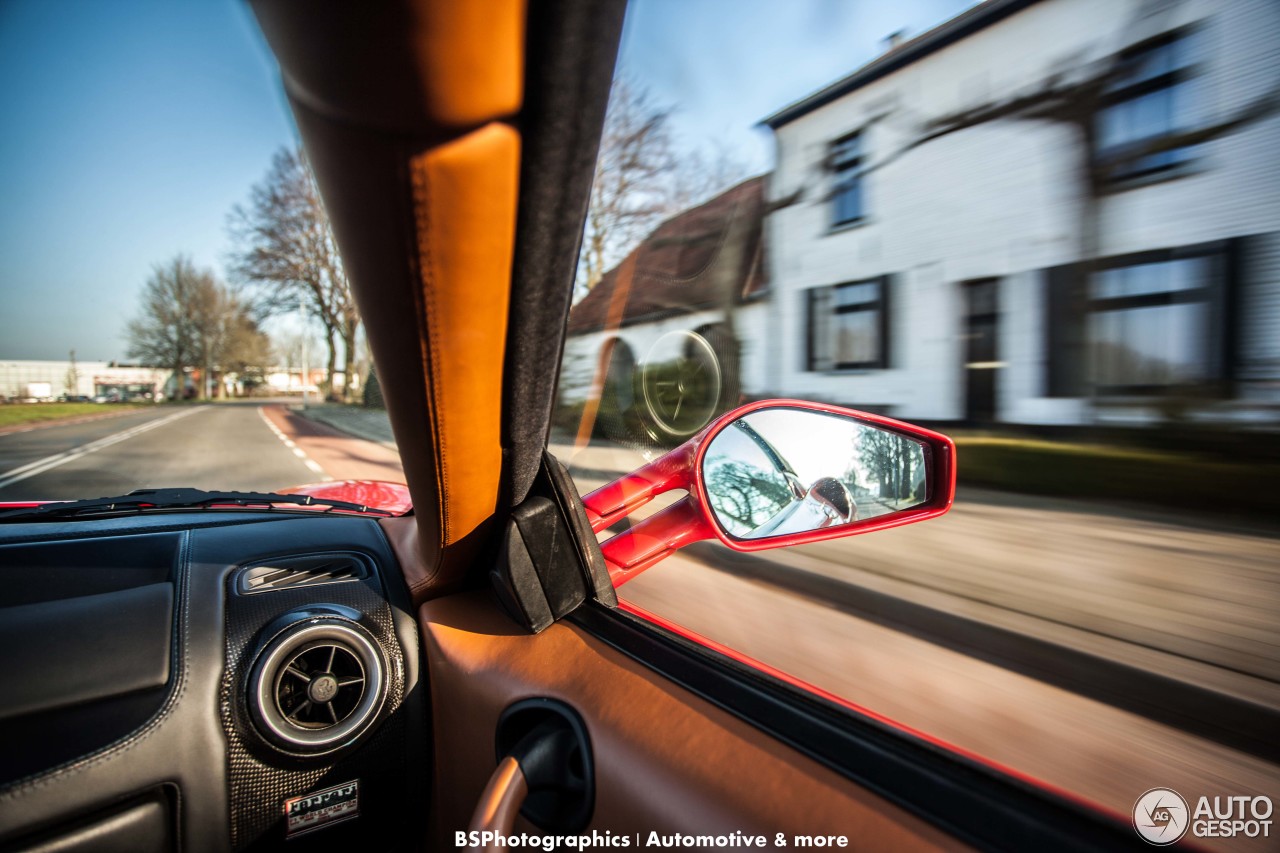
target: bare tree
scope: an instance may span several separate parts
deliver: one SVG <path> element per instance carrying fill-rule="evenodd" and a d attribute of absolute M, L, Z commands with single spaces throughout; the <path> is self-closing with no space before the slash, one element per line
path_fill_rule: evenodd
<path fill-rule="evenodd" d="M 224 286 L 210 277 L 197 286 L 193 295 L 193 318 L 196 335 L 196 351 L 201 368 L 205 394 L 213 390 L 213 396 L 222 396 L 222 383 L 218 382 L 210 388 L 209 384 L 216 376 L 220 378 L 230 374 L 260 374 L 270 358 L 270 343 L 247 308 Z"/>
<path fill-rule="evenodd" d="M 270 340 L 248 308 L 236 300 L 233 294 L 228 293 L 228 310 L 225 316 L 224 336 L 217 361 L 223 371 L 238 374 L 246 388 L 251 388 L 265 381 L 265 370 L 272 360 L 272 348 Z"/>
<path fill-rule="evenodd" d="M 715 197 L 725 190 L 748 179 L 753 174 L 752 170 L 738 154 L 721 140 L 715 140 L 709 145 L 710 151 L 697 149 L 681 154 L 671 176 L 667 207 L 669 212 L 673 214 L 695 207 Z"/>
<path fill-rule="evenodd" d="M 231 212 L 229 230 L 240 246 L 233 259 L 232 270 L 236 278 L 253 292 L 255 313 L 262 317 L 294 311 L 301 305 L 324 326 L 327 351 L 327 372 L 330 396 L 337 365 L 339 343 L 343 351 L 344 398 L 350 397 L 357 358 L 356 341 L 360 318 L 327 216 L 308 164 L 302 151 L 283 149 L 276 154 L 265 178 L 252 188 L 248 207 L 237 205 Z"/>
<path fill-rule="evenodd" d="M 165 263 L 156 265 L 144 287 L 139 315 L 128 324 L 126 333 L 129 341 L 128 355 L 149 364 L 172 366 L 176 394 L 181 397 L 186 368 L 194 364 L 198 356 L 197 331 L 192 311 L 195 292 L 203 280 L 212 280 L 212 275 L 206 271 L 197 271 L 188 256 L 178 255 Z"/>
<path fill-rule="evenodd" d="M 882 500 L 896 502 L 909 498 L 915 483 L 915 464 L 919 456 L 919 449 L 915 444 L 893 433 L 876 429 L 861 430 L 857 451 L 860 464 L 851 464 L 845 475 L 845 482 L 853 484 L 851 490 L 856 492 L 862 486 L 862 478 L 870 479 L 878 485 L 878 495 Z"/>
<path fill-rule="evenodd" d="M 631 79 L 620 76 L 613 83 L 594 176 L 578 272 L 578 288 L 583 294 L 595 285 L 607 270 L 617 264 L 664 219 L 707 201 L 720 192 L 749 177 L 749 167 L 723 144 L 713 143 L 710 154 L 702 149 L 678 150 L 669 124 L 675 108 L 657 103 L 647 91 Z"/>
<path fill-rule="evenodd" d="M 669 128 L 670 108 L 657 105 L 646 91 L 623 76 L 613 82 L 593 181 L 579 266 L 580 286 L 588 290 L 669 212 L 669 179 L 675 163 Z"/>
<path fill-rule="evenodd" d="M 64 389 L 69 400 L 79 395 L 78 394 L 80 375 L 78 368 L 75 351 L 73 348 L 69 353 L 69 366 L 64 378 Z"/>
<path fill-rule="evenodd" d="M 188 256 L 178 255 L 166 263 L 157 265 L 144 287 L 139 315 L 128 324 L 129 356 L 149 364 L 172 366 L 176 394 L 181 397 L 187 367 L 198 367 L 201 372 L 200 397 L 209 396 L 211 379 L 216 373 L 260 371 L 269 359 L 269 345 L 251 314 L 210 271 L 196 269 Z"/>
<path fill-rule="evenodd" d="M 779 475 L 744 462 L 720 459 L 711 469 L 706 479 L 709 500 L 722 522 L 733 522 L 735 533 L 746 534 L 770 519 L 794 500 L 787 486 Z"/>

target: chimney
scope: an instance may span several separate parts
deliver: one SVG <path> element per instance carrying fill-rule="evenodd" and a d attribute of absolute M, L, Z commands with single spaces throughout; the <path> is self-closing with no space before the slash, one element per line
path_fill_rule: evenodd
<path fill-rule="evenodd" d="M 883 39 L 886 52 L 892 51 L 906 41 L 906 36 L 907 32 L 904 27 L 893 32 Z"/>

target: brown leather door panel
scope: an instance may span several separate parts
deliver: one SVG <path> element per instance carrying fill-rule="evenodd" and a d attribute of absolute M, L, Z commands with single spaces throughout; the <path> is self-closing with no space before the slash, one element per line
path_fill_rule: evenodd
<path fill-rule="evenodd" d="M 435 746 L 432 829 L 435 847 L 453 847 L 456 831 L 464 830 L 496 762 L 494 739 L 500 713 L 511 703 L 531 697 L 555 698 L 577 709 L 590 733 L 596 769 L 596 804 L 590 828 L 630 834 L 641 833 L 641 845 L 650 831 L 699 835 L 739 832 L 766 835 L 771 846 L 777 833 L 785 833 L 789 849 L 792 835 L 846 835 L 852 849 L 957 849 L 956 840 L 637 663 L 575 626 L 561 621 L 538 635 L 523 634 L 483 593 L 470 592 L 426 602 L 419 612 L 430 676 Z"/>

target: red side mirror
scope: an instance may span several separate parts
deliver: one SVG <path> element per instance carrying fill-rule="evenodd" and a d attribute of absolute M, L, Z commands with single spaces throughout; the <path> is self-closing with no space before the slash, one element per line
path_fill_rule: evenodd
<path fill-rule="evenodd" d="M 693 541 L 715 538 L 738 551 L 755 551 L 848 536 L 933 518 L 949 510 L 955 491 L 955 446 L 947 436 L 896 420 L 844 408 L 795 400 L 771 400 L 753 403 L 726 413 L 689 441 L 643 467 L 587 495 L 583 500 L 594 532 L 599 533 L 668 490 L 686 490 L 687 497 L 601 543 L 616 587 Z"/>

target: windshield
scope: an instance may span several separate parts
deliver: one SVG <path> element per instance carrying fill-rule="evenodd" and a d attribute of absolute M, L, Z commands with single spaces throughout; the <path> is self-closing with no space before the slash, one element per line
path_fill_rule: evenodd
<path fill-rule="evenodd" d="M 269 52 L 246 4 L 126 2 L 65 4 L 19 1 L 0 8 L 0 106 L 6 124 L 0 151 L 0 502 L 86 499 L 151 487 L 272 492 L 328 481 L 404 481 L 356 307 Z M 330 495 L 384 506 L 404 499 L 369 488 Z"/>
<path fill-rule="evenodd" d="M 630 3 L 582 244 L 551 444 L 584 495 L 690 439 L 721 414 L 752 400 L 796 397 L 889 416 L 950 434 L 957 445 L 959 491 L 953 512 L 937 521 L 809 545 L 739 554 L 713 540 L 688 547 L 617 588 L 622 604 L 853 708 L 1127 817 L 1143 792 L 1165 785 L 1195 804 L 1218 793 L 1280 796 L 1274 728 L 1280 708 L 1280 508 L 1272 497 L 1280 466 L 1280 170 L 1279 52 L 1280 10 L 1273 4 L 1036 2 L 743 3 Z M 845 479 L 842 501 L 868 514 L 889 488 L 847 476 L 848 445 L 811 429 L 796 447 L 798 495 L 761 448 L 729 429 L 714 440 L 703 471 L 718 522 L 739 538 L 803 508 L 804 489 Z M 1265 839 L 1219 838 L 1204 824 L 1195 843 L 1242 850 Z M 683 499 L 677 491 L 640 510 L 631 523 Z"/>

